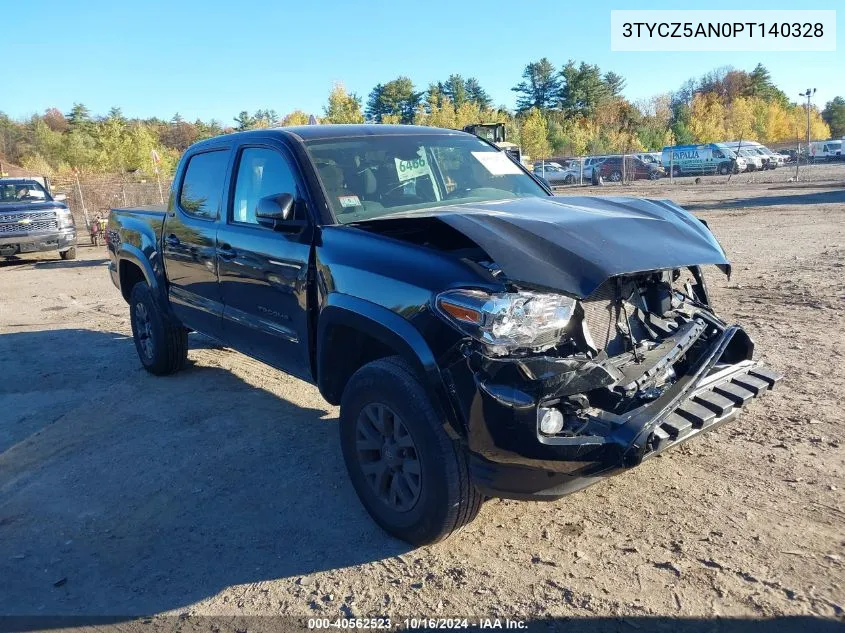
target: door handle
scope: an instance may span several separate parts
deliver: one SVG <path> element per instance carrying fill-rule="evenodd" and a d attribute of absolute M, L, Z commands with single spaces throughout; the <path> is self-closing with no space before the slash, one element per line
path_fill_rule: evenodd
<path fill-rule="evenodd" d="M 230 260 L 235 258 L 238 256 L 238 252 L 229 245 L 227 244 L 220 244 L 217 249 L 217 253 L 219 257 L 226 260 Z"/>
<path fill-rule="evenodd" d="M 180 241 L 178 237 L 174 234 L 169 234 L 165 239 L 165 241 L 168 246 L 175 247 L 180 245 Z"/>

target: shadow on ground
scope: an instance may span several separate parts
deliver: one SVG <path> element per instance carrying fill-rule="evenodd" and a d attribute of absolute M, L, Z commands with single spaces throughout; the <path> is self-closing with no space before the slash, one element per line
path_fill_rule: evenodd
<path fill-rule="evenodd" d="M 183 608 L 233 585 L 287 578 L 292 585 L 300 576 L 374 561 L 408 551 L 407 546 L 386 536 L 366 515 L 347 480 L 337 440 L 336 418 L 317 408 L 301 408 L 272 393 L 251 386 L 227 370 L 206 366 L 189 368 L 173 377 L 153 378 L 140 368 L 131 338 L 112 333 L 70 329 L 0 335 L 0 365 L 6 369 L 0 387 L 0 563 L 0 615 L 142 615 Z M 50 369 L 34 374 L 28 362 L 34 355 L 51 357 Z"/>
<path fill-rule="evenodd" d="M 808 205 L 845 203 L 845 189 L 838 191 L 831 191 L 783 195 L 774 195 L 739 198 L 715 202 L 685 203 L 684 209 L 691 211 L 750 208 L 786 205 Z"/>

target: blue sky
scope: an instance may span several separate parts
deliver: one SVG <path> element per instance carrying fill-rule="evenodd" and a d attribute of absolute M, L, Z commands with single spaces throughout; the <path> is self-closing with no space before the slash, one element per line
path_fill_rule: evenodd
<path fill-rule="evenodd" d="M 792 98 L 809 86 L 819 89 L 814 102 L 821 105 L 845 91 L 845 42 L 829 53 L 650 53 L 610 52 L 610 9 L 680 8 L 676 2 L 628 0 L 594 4 L 588 1 L 520 2 L 452 0 L 343 2 L 339 0 L 239 2 L 217 0 L 124 2 L 41 0 L 36 4 L 43 30 L 6 28 L 0 44 L 2 66 L 28 81 L 3 81 L 0 110 L 18 119 L 54 106 L 67 113 L 74 101 L 86 104 L 94 113 L 103 113 L 116 104 L 129 116 L 170 118 L 177 111 L 189 120 L 216 118 L 228 126 L 239 111 L 271 108 L 282 114 L 298 108 L 319 115 L 334 81 L 343 81 L 347 89 L 365 97 L 374 85 L 403 74 L 411 77 L 420 89 L 453 73 L 477 77 L 497 103 L 513 107 L 515 96 L 512 91 L 526 63 L 546 56 L 560 67 L 570 58 L 599 65 L 627 77 L 626 96 L 633 100 L 676 89 L 686 79 L 727 64 L 750 71 L 758 61 L 767 66 L 775 82 Z M 685 3 L 683 8 L 838 9 L 837 32 L 843 33 L 844 4 L 838 0 L 810 0 L 800 3 L 772 0 L 743 2 L 711 0 L 705 3 Z M 16 4 L 14 0 L 0 0 L 0 6 Z"/>

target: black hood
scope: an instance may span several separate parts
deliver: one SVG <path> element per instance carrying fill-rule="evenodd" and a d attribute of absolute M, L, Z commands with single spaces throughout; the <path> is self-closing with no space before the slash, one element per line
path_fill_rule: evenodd
<path fill-rule="evenodd" d="M 402 218 L 435 217 L 463 234 L 484 249 L 510 280 L 553 289 L 583 298 L 588 296 L 606 280 L 616 275 L 713 263 L 729 273 L 729 263 L 721 247 L 704 223 L 670 201 L 615 197 L 566 197 L 526 198 L 459 205 L 391 215 L 375 221 L 382 222 Z"/>

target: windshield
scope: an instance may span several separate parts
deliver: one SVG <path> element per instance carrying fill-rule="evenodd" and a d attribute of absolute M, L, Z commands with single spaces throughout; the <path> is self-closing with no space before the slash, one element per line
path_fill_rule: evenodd
<path fill-rule="evenodd" d="M 24 182 L 0 182 L 0 204 L 12 204 L 26 202 L 39 202 L 51 199 L 42 186 L 37 181 L 26 181 Z"/>
<path fill-rule="evenodd" d="M 472 202 L 527 197 L 547 197 L 546 191 L 503 152 L 472 136 L 408 134 L 356 137 L 307 141 L 305 145 L 312 159 L 338 222 L 345 223 L 375 218 L 399 212 L 434 208 L 440 206 Z"/>

